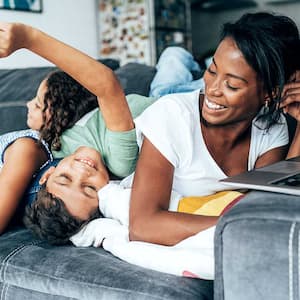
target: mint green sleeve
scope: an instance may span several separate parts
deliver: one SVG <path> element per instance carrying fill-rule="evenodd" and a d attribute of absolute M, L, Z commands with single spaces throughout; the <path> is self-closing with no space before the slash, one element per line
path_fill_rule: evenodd
<path fill-rule="evenodd" d="M 129 131 L 123 132 L 116 132 L 107 130 L 105 140 L 105 153 L 104 162 L 110 171 L 114 174 L 119 177 L 125 177 L 129 175 L 134 172 L 138 156 L 139 151 L 136 139 L 136 133 L 135 129 Z"/>
<path fill-rule="evenodd" d="M 55 151 L 51 150 L 55 158 L 62 158 L 72 154 L 81 146 L 87 146 L 91 147 L 95 146 L 93 144 L 89 142 L 90 136 L 91 135 L 87 128 L 74 125 L 72 128 L 65 131 L 60 138 L 61 145 L 61 149 L 59 151 Z"/>

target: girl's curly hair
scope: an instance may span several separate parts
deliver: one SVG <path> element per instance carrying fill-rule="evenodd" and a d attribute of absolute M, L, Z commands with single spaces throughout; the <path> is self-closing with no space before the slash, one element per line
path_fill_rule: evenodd
<path fill-rule="evenodd" d="M 49 74 L 46 81 L 47 90 L 44 97 L 43 124 L 40 130 L 40 138 L 47 142 L 53 150 L 60 150 L 61 145 L 60 141 L 60 137 L 63 131 L 71 127 L 85 114 L 98 106 L 97 97 L 90 92 L 65 72 L 59 70 Z M 46 117 L 47 110 L 49 113 L 49 118 Z"/>

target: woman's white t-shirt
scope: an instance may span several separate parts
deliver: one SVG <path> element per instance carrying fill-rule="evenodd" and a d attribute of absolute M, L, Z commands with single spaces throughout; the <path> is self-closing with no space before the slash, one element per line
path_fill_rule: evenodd
<path fill-rule="evenodd" d="M 233 189 L 220 183 L 219 180 L 227 177 L 211 156 L 205 144 L 201 131 L 199 111 L 199 90 L 193 92 L 168 95 L 161 98 L 145 110 L 140 116 L 135 119 L 136 130 L 139 147 L 141 147 L 144 135 L 153 144 L 174 167 L 173 190 L 184 196 L 195 196 L 208 195 L 222 190 Z M 274 125 L 267 131 L 259 129 L 257 126 L 252 125 L 251 138 L 248 162 L 248 170 L 253 169 L 257 158 L 266 152 L 274 148 L 288 144 L 288 129 L 284 116 L 282 116 L 279 123 Z"/>

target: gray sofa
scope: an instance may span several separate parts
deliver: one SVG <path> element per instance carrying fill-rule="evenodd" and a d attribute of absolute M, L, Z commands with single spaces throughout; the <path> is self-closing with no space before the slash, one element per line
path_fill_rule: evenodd
<path fill-rule="evenodd" d="M 149 270 L 126 263 L 114 257 L 102 249 L 88 248 L 76 248 L 70 245 L 55 247 L 34 238 L 16 219 L 6 232 L 0 238 L 0 300 L 29 300 L 58 299 L 62 300 L 73 299 L 83 300 L 88 299 L 175 299 L 186 300 L 191 299 L 208 300 L 213 298 L 213 282 L 196 279 L 178 277 Z M 34 96 L 40 81 L 54 68 L 33 68 L 17 70 L 0 70 L 0 133 L 26 128 L 26 101 Z M 127 94 L 136 93 L 147 95 L 151 80 L 155 72 L 154 68 L 137 64 L 129 64 L 119 69 L 116 61 L 107 60 L 103 62 L 114 68 Z"/>
<path fill-rule="evenodd" d="M 281 300 L 288 299 L 292 300 L 300 298 L 300 275 L 299 271 L 300 247 L 300 197 L 256 191 L 251 193 L 230 210 L 220 221 L 217 227 L 215 238 L 216 277 L 215 282 L 215 299 L 221 300 Z"/>

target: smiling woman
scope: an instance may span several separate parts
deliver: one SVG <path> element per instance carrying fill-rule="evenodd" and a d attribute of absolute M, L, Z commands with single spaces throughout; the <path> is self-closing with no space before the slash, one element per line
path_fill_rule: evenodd
<path fill-rule="evenodd" d="M 22 11 L 35 12 L 42 12 L 42 0 L 0 0 L 0 8 L 3 9 L 18 10 Z"/>
<path fill-rule="evenodd" d="M 282 100 L 281 94 L 284 87 L 299 65 L 299 33 L 296 25 L 290 18 L 266 13 L 244 14 L 237 22 L 224 24 L 219 44 L 212 61 L 204 75 L 205 88 L 203 92 L 199 91 L 165 96 L 151 106 L 135 120 L 138 138 L 141 149 L 137 165 L 132 189 L 130 207 L 130 239 L 166 245 L 173 245 L 191 236 L 216 224 L 219 218 L 202 215 L 194 215 L 168 211 L 171 188 L 185 196 L 195 196 L 210 195 L 227 188 L 218 181 L 223 178 L 272 163 L 285 158 L 287 150 L 288 134 L 285 120 L 278 105 Z"/>

